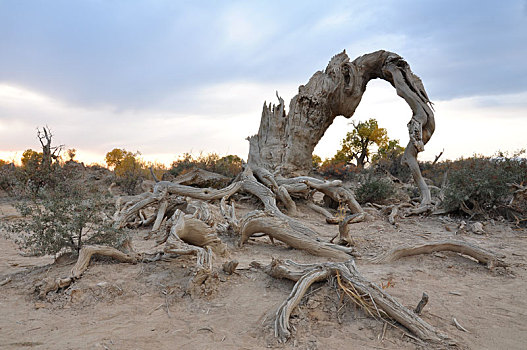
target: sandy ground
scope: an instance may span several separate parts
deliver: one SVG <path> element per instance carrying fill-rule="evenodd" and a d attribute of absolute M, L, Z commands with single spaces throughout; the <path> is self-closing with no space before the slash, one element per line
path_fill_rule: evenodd
<path fill-rule="evenodd" d="M 56 263 L 49 257 L 35 258 L 22 256 L 14 243 L 0 237 L 0 282 L 9 278 L 10 282 L 0 287 L 0 349 L 253 349 L 274 348 L 329 349 L 426 349 L 428 345 L 420 345 L 397 329 L 388 326 L 383 338 L 383 324 L 369 317 L 346 301 L 340 303 L 336 290 L 324 283 L 315 285 L 292 315 L 293 337 L 285 344 L 278 343 L 273 336 L 271 327 L 275 310 L 288 295 L 293 285 L 290 281 L 276 280 L 248 266 L 252 260 L 269 263 L 272 257 L 287 258 L 302 262 L 316 262 L 325 260 L 289 248 L 280 243 L 272 245 L 267 237 L 251 240 L 243 248 L 236 248 L 234 238 L 224 238 L 232 250 L 232 257 L 240 261 L 240 268 L 235 275 L 227 276 L 220 272 L 210 295 L 193 298 L 184 292 L 190 276 L 188 267 L 195 263 L 190 257 L 147 264 L 141 263 L 134 265 L 100 261 L 94 261 L 82 278 L 65 291 L 49 294 L 46 300 L 39 300 L 34 293 L 34 286 L 45 277 L 66 276 L 73 265 L 71 261 Z M 448 218 L 413 217 L 401 220 L 399 227 L 394 227 L 379 216 L 375 221 L 355 224 L 352 232 L 362 259 L 357 260 L 358 269 L 370 280 L 385 285 L 390 281 L 386 291 L 408 307 L 414 308 L 425 290 L 431 299 L 422 314 L 422 318 L 458 342 L 458 349 L 527 349 L 527 230 L 515 230 L 508 225 L 499 223 L 485 225 L 486 234 L 461 233 L 455 234 L 456 220 Z M 376 265 L 365 262 L 365 258 L 377 255 L 400 244 L 414 244 L 448 238 L 459 239 L 505 255 L 510 267 L 491 270 L 466 257 L 453 253 L 439 253 L 405 258 L 388 264 Z M 306 221 L 327 240 L 336 232 L 338 227 L 325 224 L 322 216 L 300 206 L 301 218 Z M 152 243 L 141 239 L 142 232 L 138 232 L 133 240 L 137 250 L 152 250 Z M 15 212 L 4 200 L 0 205 L 0 218 L 7 221 Z M 464 332 L 453 326 L 453 316 L 469 332 Z"/>

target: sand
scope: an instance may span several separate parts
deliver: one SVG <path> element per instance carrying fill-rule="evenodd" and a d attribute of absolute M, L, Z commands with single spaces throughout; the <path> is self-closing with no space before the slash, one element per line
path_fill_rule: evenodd
<path fill-rule="evenodd" d="M 236 237 L 222 237 L 232 250 L 232 257 L 241 262 L 235 275 L 220 274 L 205 295 L 192 297 L 184 292 L 194 263 L 192 256 L 153 263 L 126 264 L 109 261 L 94 261 L 82 277 L 65 291 L 50 293 L 45 300 L 39 300 L 34 292 L 35 285 L 45 277 L 66 276 L 74 261 L 64 260 L 53 264 L 53 257 L 24 257 L 13 242 L 0 237 L 0 281 L 11 280 L 0 288 L 0 349 L 261 349 L 265 348 L 332 349 L 419 349 L 430 348 L 407 337 L 398 329 L 387 326 L 383 337 L 383 323 L 368 317 L 346 300 L 340 301 L 335 289 L 326 283 L 316 284 L 293 313 L 290 323 L 295 327 L 292 338 L 285 344 L 279 344 L 273 336 L 272 323 L 276 309 L 288 295 L 293 285 L 290 281 L 277 280 L 249 267 L 251 260 L 268 263 L 272 257 L 292 259 L 299 262 L 320 262 L 324 259 L 291 249 L 278 242 L 274 245 L 265 237 L 252 239 L 240 249 L 235 246 Z M 469 232 L 455 232 L 460 220 L 446 217 L 413 217 L 400 220 L 398 227 L 392 226 L 379 215 L 374 221 L 354 224 L 351 231 L 362 258 L 357 260 L 358 269 L 367 278 L 386 287 L 386 291 L 408 307 L 414 308 L 425 290 L 431 299 L 422 312 L 422 318 L 457 341 L 459 349 L 527 349 L 527 229 L 515 230 L 510 224 L 484 222 L 485 235 L 479 235 Z M 375 256 L 398 245 L 433 241 L 442 239 L 459 239 L 505 255 L 510 267 L 490 270 L 471 259 L 454 253 L 438 253 L 404 258 L 394 262 L 378 265 L 367 263 L 366 258 Z M 327 240 L 337 232 L 337 227 L 325 224 L 323 217 L 300 204 L 300 217 Z M 132 239 L 137 251 L 154 250 L 153 242 L 142 240 L 143 231 L 136 231 Z M 16 214 L 8 201 L 4 200 L 0 202 L 0 218 L 8 221 Z M 454 317 L 468 332 L 461 331 L 451 322 Z"/>

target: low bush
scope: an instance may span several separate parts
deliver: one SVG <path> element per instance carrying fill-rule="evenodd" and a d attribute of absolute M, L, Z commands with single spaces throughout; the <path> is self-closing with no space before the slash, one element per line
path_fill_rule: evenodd
<path fill-rule="evenodd" d="M 190 153 L 186 153 L 171 164 L 173 166 L 169 169 L 169 173 L 174 176 L 182 175 L 195 168 L 199 168 L 205 170 L 223 175 L 229 177 L 236 177 L 242 170 L 242 164 L 243 162 L 241 158 L 235 155 L 229 155 L 221 157 L 214 153 L 204 155 L 202 154 L 194 158 Z"/>
<path fill-rule="evenodd" d="M 95 189 L 84 183 L 67 180 L 54 188 L 42 188 L 38 194 L 18 201 L 15 206 L 22 216 L 22 220 L 1 225 L 22 249 L 34 255 L 58 254 L 65 251 L 78 252 L 84 244 L 103 244 L 117 247 L 124 237 L 124 231 L 113 228 L 111 216 L 114 208 L 112 203 Z"/>
<path fill-rule="evenodd" d="M 449 167 L 448 178 L 443 205 L 447 210 L 456 211 L 460 210 L 465 212 L 488 213 L 494 212 L 501 206 L 506 204 L 510 199 L 512 191 L 508 184 L 527 182 L 527 159 L 518 157 L 520 153 L 511 157 L 501 154 L 496 157 L 490 157 L 476 156 L 466 159 L 461 159 L 451 163 Z"/>
<path fill-rule="evenodd" d="M 338 179 L 348 181 L 355 179 L 357 175 L 366 170 L 357 168 L 355 165 L 349 164 L 343 161 L 338 161 L 330 160 L 326 159 L 322 164 L 316 171 L 320 175 L 327 179 Z"/>
<path fill-rule="evenodd" d="M 362 204 L 369 203 L 367 202 L 374 203 L 383 204 L 391 197 L 395 194 L 395 188 L 392 182 L 388 179 L 375 176 L 367 176 L 363 182 L 359 186 L 355 192 L 357 201 Z"/>

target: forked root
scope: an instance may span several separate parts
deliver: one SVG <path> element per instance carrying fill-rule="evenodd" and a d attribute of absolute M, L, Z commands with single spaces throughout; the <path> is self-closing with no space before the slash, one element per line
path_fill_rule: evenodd
<path fill-rule="evenodd" d="M 301 265 L 289 260 L 285 261 L 274 259 L 269 266 L 264 266 L 254 261 L 251 266 L 263 269 L 269 275 L 276 278 L 284 278 L 297 281 L 289 296 L 277 310 L 274 327 L 275 335 L 280 341 L 287 341 L 291 335 L 291 328 L 289 324 L 289 318 L 293 309 L 297 306 L 309 287 L 315 282 L 326 280 L 332 276 L 336 276 L 340 288 L 347 295 L 360 307 L 364 309 L 366 313 L 377 319 L 396 322 L 408 329 L 417 339 L 430 343 L 443 344 L 452 343 L 450 339 L 393 298 L 382 289 L 362 276 L 357 270 L 353 260 L 337 263 L 328 263 Z"/>

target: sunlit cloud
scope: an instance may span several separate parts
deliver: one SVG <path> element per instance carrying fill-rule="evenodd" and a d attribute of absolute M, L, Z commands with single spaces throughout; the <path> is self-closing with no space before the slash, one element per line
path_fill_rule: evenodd
<path fill-rule="evenodd" d="M 498 149 L 518 149 L 525 143 L 518 133 L 525 129 L 527 78 L 526 56 L 527 26 L 524 1 L 515 0 L 501 3 L 468 1 L 427 2 L 408 0 L 375 4 L 369 1 L 290 2 L 211 2 L 205 5 L 199 2 L 149 1 L 73 2 L 26 2 L 7 0 L 0 3 L 0 151 L 14 153 L 38 145 L 35 128 L 47 125 L 55 132 L 55 142 L 77 148 L 79 157 L 95 159 L 116 146 L 141 151 L 144 156 L 168 160 L 185 151 L 231 153 L 246 157 L 249 146 L 244 137 L 257 133 L 263 101 L 276 102 L 276 90 L 285 99 L 287 108 L 300 83 L 305 84 L 314 72 L 324 68 L 331 57 L 345 49 L 352 60 L 365 53 L 382 49 L 393 51 L 404 57 L 423 80 L 430 96 L 436 103 L 437 132 L 419 158 L 431 159 L 445 147 L 445 157 L 453 158 L 473 153 L 490 153 Z M 406 127 L 412 111 L 386 82 L 372 82 L 353 118 L 358 121 L 374 118 L 404 145 L 408 139 Z M 340 146 L 340 141 L 351 128 L 349 119 L 337 118 L 315 150 L 321 156 L 330 158 Z"/>

